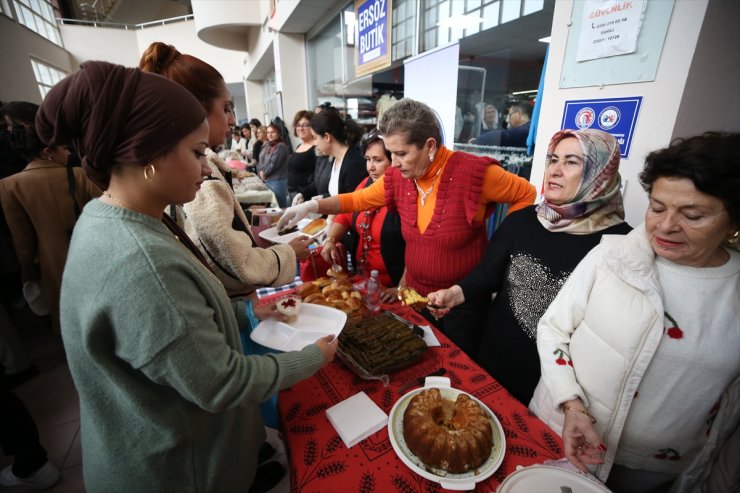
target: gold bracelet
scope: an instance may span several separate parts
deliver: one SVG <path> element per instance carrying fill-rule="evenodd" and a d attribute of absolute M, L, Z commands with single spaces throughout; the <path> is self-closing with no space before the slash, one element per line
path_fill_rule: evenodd
<path fill-rule="evenodd" d="M 562 407 L 563 411 L 567 411 L 566 410 L 578 412 L 584 414 L 590 418 L 592 424 L 596 424 L 596 420 L 594 417 L 584 410 L 570 406 L 563 404 Z"/>

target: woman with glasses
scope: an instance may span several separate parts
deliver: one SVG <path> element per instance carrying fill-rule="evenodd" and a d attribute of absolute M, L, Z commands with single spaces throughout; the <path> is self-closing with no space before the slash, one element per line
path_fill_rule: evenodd
<path fill-rule="evenodd" d="M 316 155 L 311 130 L 310 121 L 313 116 L 312 112 L 305 110 L 300 110 L 296 114 L 293 120 L 294 135 L 299 138 L 301 142 L 294 152 L 288 157 L 288 181 L 289 201 L 291 202 L 298 193 L 312 181 L 316 163 Z"/>
<path fill-rule="evenodd" d="M 335 108 L 329 106 L 310 119 L 311 131 L 317 151 L 320 155 L 328 157 L 316 163 L 316 171 L 313 178 L 313 182 L 304 187 L 292 202 L 296 204 L 303 202 L 306 197 L 313 197 L 319 195 L 326 197 L 354 191 L 357 186 L 367 175 L 365 167 L 365 159 L 355 145 L 362 136 L 362 130 L 356 122 L 350 118 L 343 119 Z"/>
<path fill-rule="evenodd" d="M 424 103 L 405 98 L 394 105 L 384 114 L 379 126 L 386 149 L 392 153 L 392 168 L 368 188 L 326 199 L 310 201 L 288 209 L 278 223 L 278 229 L 294 224 L 310 213 L 335 214 L 341 212 L 361 211 L 385 205 L 392 211 L 397 211 L 401 219 L 403 237 L 406 243 L 405 262 L 406 272 L 399 282 L 399 287 L 408 286 L 423 295 L 450 286 L 469 273 L 482 259 L 487 243 L 485 223 L 497 203 L 509 203 L 512 213 L 533 203 L 535 196 L 534 187 L 526 180 L 506 171 L 494 159 L 448 150 L 442 143 L 442 130 L 435 112 Z M 448 337 L 469 355 L 475 354 L 482 335 L 481 322 L 490 299 L 484 297 L 470 300 L 456 307 L 443 319 L 435 323 Z M 434 322 L 432 314 L 425 308 L 423 314 Z"/>
<path fill-rule="evenodd" d="M 328 262 L 340 263 L 336 242 L 341 240 L 351 230 L 356 248 L 357 271 L 368 277 L 373 269 L 378 271 L 380 284 L 386 288 L 381 294 L 381 300 L 385 303 L 393 302 L 397 297 L 397 286 L 403 273 L 404 267 L 405 242 L 402 235 L 399 214 L 389 211 L 385 205 L 360 212 L 340 214 L 336 216 L 322 248 L 321 256 Z M 374 129 L 362 139 L 361 145 L 366 161 L 366 166 L 369 176 L 358 185 L 357 190 L 368 187 L 381 178 L 391 163 L 391 153 L 386 150 L 378 131 Z"/>

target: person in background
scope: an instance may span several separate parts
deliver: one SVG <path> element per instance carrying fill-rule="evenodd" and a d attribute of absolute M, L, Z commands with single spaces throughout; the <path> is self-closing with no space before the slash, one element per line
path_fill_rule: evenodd
<path fill-rule="evenodd" d="M 253 132 L 256 138 L 252 153 L 253 159 L 254 164 L 256 169 L 259 162 L 259 157 L 262 151 L 264 145 L 267 141 L 267 128 L 264 126 L 260 126 Z"/>
<path fill-rule="evenodd" d="M 369 278 L 371 270 L 378 270 L 380 284 L 385 288 L 381 294 L 381 302 L 392 303 L 397 299 L 397 287 L 404 270 L 405 243 L 402 236 L 400 218 L 397 213 L 390 213 L 386 205 L 358 213 L 345 213 L 336 215 L 322 248 L 321 254 L 324 260 L 333 264 L 340 264 L 339 254 L 335 243 L 343 239 L 347 232 L 351 232 L 357 246 L 355 255 L 357 272 Z M 369 176 L 358 185 L 357 190 L 365 188 L 381 178 L 391 163 L 391 153 L 386 150 L 379 132 L 375 129 L 361 139 L 361 146 Z"/>
<path fill-rule="evenodd" d="M 480 125 L 479 134 L 482 134 L 499 128 L 498 113 L 496 106 L 490 103 L 484 103 L 483 106 L 482 116 Z"/>
<path fill-rule="evenodd" d="M 517 101 L 509 107 L 506 119 L 508 126 L 506 129 L 496 130 L 479 135 L 476 139 L 471 139 L 470 143 L 481 145 L 511 147 L 526 147 L 526 141 L 529 134 L 532 106 L 528 101 Z"/>
<path fill-rule="evenodd" d="M 289 153 L 289 148 L 283 141 L 279 127 L 273 124 L 267 126 L 266 134 L 268 142 L 261 148 L 258 169 L 259 177 L 264 180 L 266 184 L 275 194 L 279 207 L 284 208 L 288 206 L 288 168 L 287 164 Z"/>
<path fill-rule="evenodd" d="M 230 185 L 230 169 L 212 150 L 206 149 L 207 159 L 211 172 L 194 199 L 183 206 L 187 217 L 184 228 L 192 240 L 199 248 L 231 297 L 238 298 L 249 295 L 258 287 L 283 285 L 294 280 L 296 259 L 308 256 L 308 243 L 305 238 L 298 238 L 286 245 L 278 245 L 265 249 L 258 247 L 248 221 Z M 224 137 L 234 120 L 230 97 L 223 78 L 214 68 L 196 57 L 179 53 L 173 46 L 155 42 L 143 53 L 140 63 L 142 70 L 157 73 L 173 80 L 194 94 L 208 114 L 209 127 L 208 146 L 217 145 Z M 258 315 L 265 318 L 271 312 Z"/>
<path fill-rule="evenodd" d="M 238 152 L 242 157 L 246 152 L 246 146 L 247 140 L 242 137 L 241 129 L 237 128 L 231 132 L 232 138 L 230 150 Z"/>
<path fill-rule="evenodd" d="M 580 262 L 539 322 L 537 339 L 542 375 L 529 408 L 554 430 L 562 434 L 566 457 L 584 472 L 588 466 L 613 491 L 635 493 L 661 491 L 700 492 L 721 448 L 740 424 L 740 254 L 737 250 L 740 234 L 740 159 L 738 153 L 740 134 L 708 133 L 675 141 L 668 147 L 648 154 L 640 179 L 650 198 L 644 224 L 624 236 L 607 237 Z"/>
<path fill-rule="evenodd" d="M 258 445 L 264 441 L 264 430 L 256 403 L 310 375 L 333 359 L 337 340 L 325 337 L 299 351 L 265 356 L 244 356 L 239 337 L 239 319 L 247 316 L 244 304 L 233 304 L 200 251 L 169 216 L 161 212 L 171 203 L 190 203 L 212 170 L 204 155 L 209 142 L 209 126 L 204 105 L 183 87 L 161 76 L 103 62 L 85 62 L 81 70 L 59 82 L 48 93 L 36 117 L 40 139 L 52 147 L 74 140 L 84 157 L 83 168 L 91 178 L 105 188 L 104 196 L 87 204 L 74 231 L 63 281 L 61 308 L 62 335 L 70 369 L 80 400 L 83 471 L 86 491 L 124 492 L 137 491 L 251 491 L 257 469 Z"/>
<path fill-rule="evenodd" d="M 315 146 L 320 154 L 329 158 L 325 163 L 317 163 L 313 181 L 300 190 L 292 202 L 297 204 L 309 198 L 319 195 L 326 197 L 353 191 L 367 175 L 365 159 L 355 145 L 362 136 L 362 130 L 352 118 L 343 119 L 335 108 L 328 107 L 312 117 L 310 121 L 312 134 Z"/>
<path fill-rule="evenodd" d="M 294 131 L 294 135 L 299 138 L 301 142 L 294 152 L 288 157 L 288 180 L 289 202 L 292 202 L 295 196 L 299 193 L 302 188 L 307 186 L 313 179 L 316 163 L 316 154 L 310 125 L 310 121 L 313 116 L 311 111 L 301 110 L 296 113 L 292 124 Z"/>
<path fill-rule="evenodd" d="M 529 403 L 540 378 L 540 362 L 536 344 L 537 324 L 564 282 L 581 259 L 607 234 L 627 234 L 631 229 L 625 222 L 619 175 L 620 147 L 612 135 L 598 130 L 564 130 L 556 133 L 550 141 L 546 158 L 543 201 L 510 214 L 496 231 L 488 245 L 484 259 L 466 277 L 450 288 L 429 293 L 430 302 L 444 308 L 431 311 L 438 317 L 444 316 L 449 309 L 468 300 L 497 293 L 489 308 L 481 344 L 473 358 L 522 403 Z"/>
<path fill-rule="evenodd" d="M 467 275 L 482 259 L 487 243 L 485 220 L 492 213 L 496 203 L 509 203 L 512 213 L 533 203 L 535 196 L 534 187 L 526 180 L 506 171 L 494 159 L 448 150 L 442 143 L 441 128 L 435 112 L 424 103 L 404 98 L 385 113 L 379 127 L 386 148 L 392 154 L 392 167 L 370 187 L 326 199 L 308 201 L 288 209 L 278 222 L 279 229 L 292 225 L 310 213 L 331 214 L 364 210 L 387 206 L 389 211 L 398 213 L 401 219 L 402 234 L 406 243 L 405 260 L 406 270 L 397 287 L 410 287 L 422 295 L 450 286 Z M 491 300 L 484 297 L 468 300 L 452 309 L 443 319 L 434 322 L 450 339 L 469 355 L 475 355 L 483 333 L 479 325 Z M 427 308 L 421 313 L 430 320 L 435 320 Z"/>
<path fill-rule="evenodd" d="M 28 164 L 22 171 L 0 180 L 0 202 L 11 236 L 15 252 L 20 264 L 25 293 L 40 292 L 55 329 L 59 331 L 59 296 L 70 237 L 78 215 L 87 202 L 100 195 L 101 191 L 89 181 L 80 168 L 67 167 L 69 152 L 65 146 L 48 146 L 42 143 L 36 132 L 35 121 L 38 105 L 26 102 L 16 102 L 6 105 L 5 111 L 13 126 L 11 141 L 12 148 L 25 158 Z"/>
<path fill-rule="evenodd" d="M 241 125 L 240 132 L 242 136 L 245 141 L 245 149 L 243 153 L 243 158 L 247 161 L 248 165 L 252 163 L 252 153 L 254 144 L 256 140 L 256 137 L 252 135 L 251 129 L 248 124 Z"/>
<path fill-rule="evenodd" d="M 0 375 L 0 430 L 0 448 L 4 454 L 13 456 L 13 463 L 0 470 L 0 486 L 8 488 L 17 487 L 24 487 L 37 490 L 45 490 L 54 485 L 60 478 L 59 470 L 48 458 L 46 449 L 41 445 L 38 429 L 33 418 L 22 400 L 13 393 L 2 375 Z"/>

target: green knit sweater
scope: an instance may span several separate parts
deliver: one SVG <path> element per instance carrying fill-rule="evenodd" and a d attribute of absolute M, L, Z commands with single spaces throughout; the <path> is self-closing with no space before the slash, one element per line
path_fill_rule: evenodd
<path fill-rule="evenodd" d="M 182 246 L 159 220 L 94 200 L 87 205 L 75 228 L 64 274 L 61 297 L 61 327 L 69 365 L 80 399 L 81 430 L 84 480 L 87 492 L 221 492 L 246 491 L 254 478 L 258 448 L 264 439 L 264 430 L 257 405 L 281 389 L 313 374 L 322 365 L 322 353 L 313 343 L 299 352 L 262 356 L 243 356 L 236 317 L 245 317 L 243 307 L 234 308 L 219 281 Z"/>

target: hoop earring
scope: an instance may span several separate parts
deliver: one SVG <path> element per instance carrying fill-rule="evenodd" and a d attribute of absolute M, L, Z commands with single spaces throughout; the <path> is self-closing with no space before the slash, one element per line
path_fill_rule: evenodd
<path fill-rule="evenodd" d="M 144 168 L 144 177 L 146 181 L 151 181 L 156 175 L 156 169 L 152 163 Z M 149 170 L 151 170 L 151 177 L 149 174 Z"/>
<path fill-rule="evenodd" d="M 728 239 L 728 242 L 731 243 L 737 243 L 740 238 L 740 230 L 736 230 Z"/>

